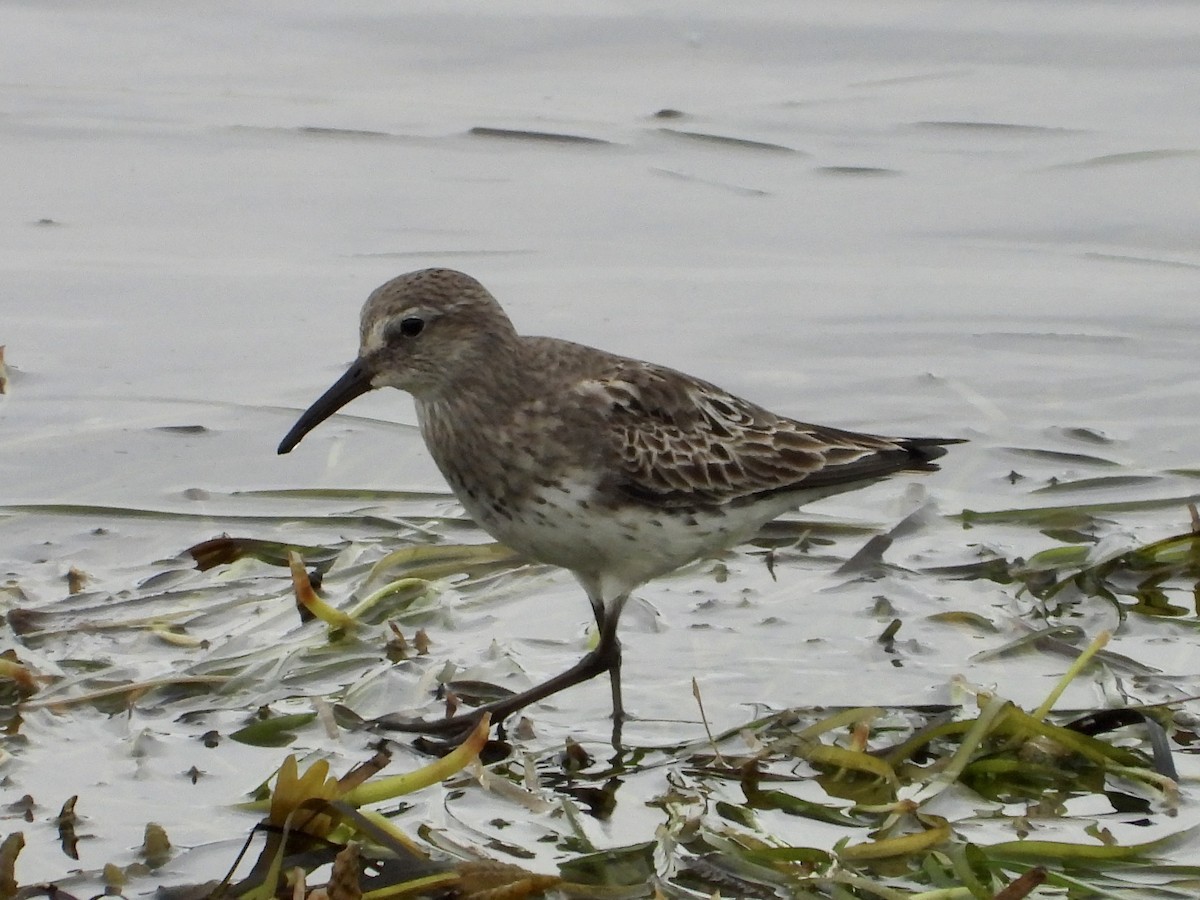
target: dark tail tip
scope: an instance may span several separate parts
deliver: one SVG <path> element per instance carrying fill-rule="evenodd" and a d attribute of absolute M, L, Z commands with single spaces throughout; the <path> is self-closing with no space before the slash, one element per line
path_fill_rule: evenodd
<path fill-rule="evenodd" d="M 925 471 L 936 471 L 939 467 L 932 462 L 946 454 L 948 445 L 967 443 L 966 439 L 922 438 L 907 438 L 902 440 L 901 444 L 911 455 L 913 469 Z"/>

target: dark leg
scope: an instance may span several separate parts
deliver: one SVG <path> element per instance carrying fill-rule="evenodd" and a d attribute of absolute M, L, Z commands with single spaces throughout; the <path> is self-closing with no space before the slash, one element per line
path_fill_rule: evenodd
<path fill-rule="evenodd" d="M 608 669 L 611 685 L 613 708 L 612 716 L 618 733 L 624 718 L 624 713 L 621 693 L 620 674 L 622 653 L 617 628 L 621 612 L 629 594 L 621 595 L 612 602 L 611 609 L 606 606 L 601 596 L 598 584 L 583 581 L 592 606 L 597 626 L 599 641 L 596 651 L 605 646 L 612 646 L 609 652 L 610 664 Z"/>
<path fill-rule="evenodd" d="M 614 722 L 614 746 L 617 742 L 624 719 L 621 686 L 621 669 L 622 655 L 618 632 L 618 624 L 622 610 L 629 597 L 628 593 L 622 594 L 613 599 L 610 604 L 605 604 L 602 598 L 602 592 L 598 583 L 593 583 L 581 578 L 593 609 L 597 624 L 599 636 L 598 651 L 602 645 L 611 647 L 609 672 L 613 705 L 612 718 Z"/>
<path fill-rule="evenodd" d="M 610 679 L 613 705 L 612 718 L 619 728 L 624 719 L 624 712 L 621 691 L 621 669 L 622 655 L 621 646 L 617 630 L 617 625 L 619 609 L 617 609 L 601 623 L 600 632 L 600 642 L 597 647 L 597 651 L 606 644 L 610 646 L 608 671 Z"/>
<path fill-rule="evenodd" d="M 371 723 L 384 730 L 428 734 L 455 734 L 468 731 L 476 726 L 483 715 L 489 712 L 494 723 L 498 723 L 510 715 L 540 700 L 606 672 L 610 672 L 614 705 L 614 718 L 619 735 L 619 724 L 624 716 L 620 693 L 620 676 L 621 648 L 617 633 L 619 614 L 625 598 L 623 597 L 607 612 L 603 605 L 592 602 L 600 626 L 598 645 L 568 670 L 528 690 L 449 718 L 430 720 L 407 720 L 393 714 L 373 719 Z"/>
<path fill-rule="evenodd" d="M 622 701 L 621 678 L 621 664 L 622 660 L 621 647 L 615 626 L 617 615 L 613 614 L 611 618 L 613 624 L 612 631 L 612 641 L 614 649 L 608 670 L 609 674 L 613 707 L 612 718 L 613 724 L 611 742 L 613 748 L 619 752 L 622 746 L 621 739 L 625 715 Z M 602 627 L 601 640 L 604 640 Z"/>

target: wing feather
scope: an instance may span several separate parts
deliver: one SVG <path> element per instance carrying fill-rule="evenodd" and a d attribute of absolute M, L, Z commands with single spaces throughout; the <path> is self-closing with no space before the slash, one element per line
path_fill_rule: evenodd
<path fill-rule="evenodd" d="M 877 479 L 899 471 L 934 469 L 929 461 L 943 454 L 939 439 L 893 439 L 812 425 L 785 418 L 709 384 L 669 369 L 631 360 L 619 360 L 600 377 L 589 378 L 579 387 L 589 400 L 600 403 L 610 446 L 620 466 L 610 485 L 629 498 L 663 508 L 739 505 L 767 496 L 811 489 L 825 491 Z"/>

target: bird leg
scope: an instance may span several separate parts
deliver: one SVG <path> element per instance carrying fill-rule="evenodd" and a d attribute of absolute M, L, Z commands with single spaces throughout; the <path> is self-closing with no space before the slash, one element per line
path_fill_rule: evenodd
<path fill-rule="evenodd" d="M 527 690 L 476 708 L 468 712 L 441 719 L 425 720 L 406 719 L 392 713 L 372 720 L 372 724 L 384 730 L 428 734 L 455 734 L 468 731 L 476 726 L 485 713 L 489 713 L 496 724 L 516 712 L 540 700 L 606 672 L 611 673 L 614 708 L 613 717 L 618 729 L 624 715 L 621 703 L 620 680 L 621 647 L 617 634 L 617 614 L 609 612 L 600 624 L 599 643 L 573 666 L 565 671 Z"/>
<path fill-rule="evenodd" d="M 628 593 L 620 595 L 612 602 L 611 609 L 604 603 L 602 592 L 599 585 L 585 580 L 584 584 L 592 607 L 597 625 L 599 641 L 595 652 L 600 652 L 602 648 L 609 647 L 608 651 L 610 662 L 608 669 L 610 680 L 613 707 L 612 718 L 614 723 L 613 740 L 614 747 L 618 745 L 624 718 L 620 674 L 622 659 L 621 648 L 617 628 L 621 612 L 628 598 Z"/>
<path fill-rule="evenodd" d="M 614 613 L 611 618 L 613 624 L 612 631 L 612 640 L 613 648 L 608 668 L 613 708 L 612 715 L 612 728 L 611 743 L 614 749 L 620 751 L 622 731 L 625 715 L 622 701 L 621 678 L 621 664 L 622 660 L 621 647 L 616 631 L 616 621 L 617 617 Z M 601 634 L 601 641 L 605 640 L 603 628 Z"/>

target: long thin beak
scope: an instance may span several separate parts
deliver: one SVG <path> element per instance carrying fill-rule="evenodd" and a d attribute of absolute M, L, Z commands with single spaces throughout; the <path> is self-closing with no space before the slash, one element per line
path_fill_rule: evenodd
<path fill-rule="evenodd" d="M 303 413 L 279 445 L 277 453 L 282 455 L 291 451 L 303 438 L 311 430 L 351 401 L 372 389 L 371 376 L 367 367 L 361 359 L 356 361 L 334 384 Z"/>

